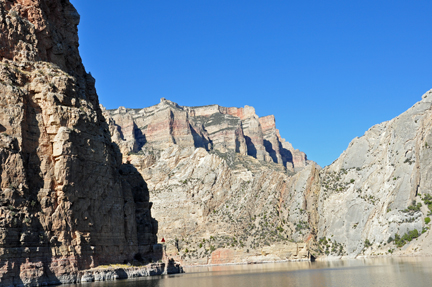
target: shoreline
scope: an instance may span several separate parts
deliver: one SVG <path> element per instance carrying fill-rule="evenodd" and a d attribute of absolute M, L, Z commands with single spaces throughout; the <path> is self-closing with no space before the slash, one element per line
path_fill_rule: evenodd
<path fill-rule="evenodd" d="M 266 261 L 259 261 L 239 262 L 222 263 L 218 264 L 209 264 L 189 265 L 182 265 L 183 268 L 202 267 L 224 266 L 237 265 L 253 265 L 260 264 L 277 263 L 296 262 L 309 262 L 312 260 L 308 259 L 284 259 L 286 260 Z"/>
<path fill-rule="evenodd" d="M 309 259 L 290 259 L 271 261 L 260 261 L 238 262 L 233 262 L 217 264 L 202 264 L 192 265 L 190 264 L 186 265 L 182 265 L 183 268 L 206 267 L 225 266 L 248 265 L 266 264 L 273 263 L 301 262 L 308 262 L 321 261 L 321 262 L 330 261 L 356 260 L 375 259 L 383 258 L 387 259 L 394 258 L 394 259 L 401 258 L 431 258 L 432 254 L 426 254 L 422 255 L 414 254 L 403 254 L 399 255 L 385 255 L 363 256 L 338 258 L 332 257 L 319 257 L 313 260 Z"/>
<path fill-rule="evenodd" d="M 129 279 L 142 277 L 146 277 L 164 275 L 177 274 L 184 273 L 183 267 L 179 264 L 175 263 L 153 263 L 143 266 L 118 267 L 114 266 L 102 267 L 98 267 L 91 269 L 83 270 L 78 272 L 77 277 L 81 277 L 75 282 L 73 283 L 62 283 L 65 284 L 71 284 L 84 283 L 105 281 L 109 281 Z"/>

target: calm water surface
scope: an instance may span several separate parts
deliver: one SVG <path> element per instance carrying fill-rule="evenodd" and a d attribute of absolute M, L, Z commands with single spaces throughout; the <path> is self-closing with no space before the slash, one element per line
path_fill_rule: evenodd
<path fill-rule="evenodd" d="M 238 265 L 185 268 L 185 274 L 152 277 L 96 283 L 77 284 L 67 286 L 86 287 L 135 287 L 140 286 L 147 287 L 213 287 L 239 287 L 262 286 L 378 286 L 432 286 L 432 258 L 401 258 L 393 259 L 386 259 L 347 260 L 341 261 L 276 263 L 249 265 Z"/>

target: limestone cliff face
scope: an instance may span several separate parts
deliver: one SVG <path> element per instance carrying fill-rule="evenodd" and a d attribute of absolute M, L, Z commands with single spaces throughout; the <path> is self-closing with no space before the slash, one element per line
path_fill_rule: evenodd
<path fill-rule="evenodd" d="M 123 152 L 125 162 L 129 162 L 140 172 L 147 183 L 154 203 L 153 215 L 159 223 L 159 236 L 167 239 L 168 253 L 187 263 L 216 263 L 294 259 L 309 259 L 308 247 L 317 234 L 316 217 L 310 217 L 308 211 L 316 215 L 317 203 L 316 187 L 310 179 L 321 169 L 307 160 L 305 154 L 292 148 L 290 144 L 281 138 L 275 126 L 274 116 L 259 118 L 252 107 L 236 108 L 227 108 L 216 105 L 200 107 L 182 107 L 163 98 L 160 104 L 139 110 L 121 108 L 103 112 L 109 123 L 112 136 Z M 302 172 L 292 176 L 294 170 Z"/>
<path fill-rule="evenodd" d="M 353 257 L 361 255 L 396 254 L 411 254 L 428 255 L 432 254 L 432 238 L 425 220 L 432 210 L 431 199 L 427 198 L 432 195 L 431 185 L 432 157 L 431 143 L 432 139 L 432 90 L 423 95 L 421 101 L 399 116 L 389 121 L 373 126 L 362 137 L 353 139 L 349 146 L 336 161 L 321 172 L 319 181 L 321 185 L 319 200 L 319 229 L 318 236 L 322 238 L 326 237 L 343 245 L 347 255 Z M 410 232 L 419 233 L 419 238 L 410 242 L 392 241 L 396 237 L 402 237 Z"/>
<path fill-rule="evenodd" d="M 0 197 L 0 281 L 2 286 L 64 282 L 74 281 L 77 271 L 102 264 L 131 260 L 135 254 L 148 252 L 156 241 L 157 224 L 150 216 L 149 194 L 145 182 L 132 165 L 122 165 L 121 155 L 116 145 L 112 143 L 108 126 L 101 112 L 92 76 L 86 73 L 79 56 L 77 29 L 80 16 L 68 0 L 15 0 L 0 2 Z"/>
<path fill-rule="evenodd" d="M 241 108 L 227 108 L 216 105 L 197 107 L 184 107 L 162 98 L 160 104 L 145 109 L 128 109 L 121 107 L 116 110 L 105 110 L 105 116 L 110 123 L 110 130 L 114 140 L 119 144 L 123 153 L 135 152 L 152 147 L 158 150 L 162 150 L 174 144 L 184 147 L 201 147 L 209 151 L 216 150 L 224 153 L 231 151 L 241 155 L 249 155 L 261 161 L 272 162 L 282 165 L 291 171 L 299 171 L 310 163 L 304 153 L 294 149 L 291 144 L 281 138 L 279 132 L 276 128 L 274 115 L 260 118 L 255 114 L 255 108 L 248 106 Z"/>
<path fill-rule="evenodd" d="M 313 204 L 314 200 L 305 196 L 303 192 L 311 189 L 308 185 L 308 180 L 317 169 L 316 165 L 310 165 L 294 176 L 289 176 L 281 165 L 260 161 L 252 157 L 231 152 L 207 151 L 203 148 L 172 146 L 159 153 L 153 150 L 144 150 L 143 153 L 130 155 L 126 158 L 143 176 L 149 187 L 154 205 L 152 213 L 159 223 L 159 236 L 167 240 L 169 254 L 186 263 L 198 263 L 202 264 L 222 262 L 218 255 L 224 249 L 230 249 L 228 258 L 222 259 L 228 262 L 263 261 L 288 259 L 308 259 L 309 253 L 305 242 L 315 237 L 317 228 L 311 225 L 307 210 L 312 210 L 318 206 Z"/>

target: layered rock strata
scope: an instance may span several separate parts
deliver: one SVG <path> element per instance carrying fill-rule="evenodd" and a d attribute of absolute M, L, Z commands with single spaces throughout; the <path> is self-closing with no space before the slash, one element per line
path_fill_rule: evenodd
<path fill-rule="evenodd" d="M 310 163 L 304 153 L 293 148 L 291 144 L 281 138 L 279 132 L 276 128 L 274 115 L 261 118 L 257 116 L 253 107 L 247 106 L 243 108 L 227 108 L 216 105 L 197 107 L 184 107 L 163 98 L 159 104 L 148 108 L 140 109 L 128 109 L 121 107 L 116 110 L 106 110 L 105 115 L 110 124 L 110 130 L 114 140 L 119 144 L 123 153 L 137 153 L 145 146 L 151 146 L 156 149 L 162 150 L 174 144 L 184 147 L 202 147 L 208 151 L 217 150 L 223 153 L 233 151 L 241 155 L 249 155 L 261 161 L 274 162 L 283 166 L 292 171 L 299 171 Z"/>
<path fill-rule="evenodd" d="M 159 154 L 153 152 L 137 155 L 130 155 L 126 158 L 142 174 L 148 185 L 155 205 L 153 215 L 160 223 L 159 236 L 167 239 L 167 253 L 187 264 L 212 264 L 212 252 L 221 249 L 232 249 L 236 256 L 235 262 L 272 261 L 302 259 L 309 258 L 308 245 L 297 246 L 297 242 L 308 242 L 314 237 L 318 229 L 310 224 L 308 209 L 312 214 L 317 206 L 314 202 L 315 198 L 304 197 L 304 191 L 313 189 L 307 179 L 318 172 L 319 168 L 311 164 L 300 173 L 290 177 L 282 166 L 272 163 L 263 162 L 249 156 L 232 153 L 209 152 L 202 148 L 183 148 L 174 144 Z M 297 248 L 304 249 L 300 256 Z M 285 252 L 276 252 L 280 249 L 289 250 Z"/>
<path fill-rule="evenodd" d="M 291 145 L 281 139 L 275 127 L 273 117 L 256 118 L 250 107 L 242 109 L 215 106 L 192 108 L 181 107 L 164 100 L 152 109 L 154 116 L 163 106 L 174 119 L 180 119 L 180 123 L 174 124 L 159 117 L 163 127 L 183 127 L 176 132 L 165 132 L 173 140 L 161 150 L 151 145 L 151 141 L 162 142 L 164 135 L 139 142 L 136 135 L 141 133 L 144 139 L 148 130 L 134 127 L 127 138 L 122 132 L 121 119 L 128 115 L 131 126 L 149 111 L 120 109 L 105 114 L 110 122 L 110 129 L 125 153 L 137 145 L 139 153 L 130 153 L 125 159 L 135 166 L 147 182 L 153 198 L 157 204 L 154 214 L 161 224 L 160 234 L 168 240 L 168 252 L 175 254 L 186 263 L 241 262 L 309 258 L 377 256 L 414 255 L 432 255 L 429 217 L 432 213 L 431 165 L 432 90 L 409 110 L 392 120 L 374 126 L 361 137 L 353 140 L 346 151 L 332 164 L 322 170 L 314 164 L 307 164 L 295 174 L 285 173 L 283 162 L 291 163 L 295 169 L 305 163 L 303 156 L 284 155 L 284 150 L 292 150 Z M 299 249 L 299 244 L 305 244 L 304 253 L 276 251 Z M 208 119 L 220 125 L 208 132 Z M 220 130 L 232 135 L 226 138 L 220 135 Z M 251 128 L 255 119 L 260 129 Z M 216 140 L 211 136 L 217 133 L 222 140 Z M 183 115 L 175 117 L 175 109 Z M 251 154 L 251 143 L 256 153 Z M 212 144 L 226 142 L 224 146 Z M 186 118 L 191 125 L 184 124 Z"/>
<path fill-rule="evenodd" d="M 156 242 L 157 222 L 151 218 L 149 196 L 145 182 L 133 166 L 122 163 L 121 153 L 111 139 L 108 126 L 100 110 L 93 77 L 85 72 L 78 51 L 77 27 L 80 17 L 68 0 L 10 0 L 0 2 L 0 198 L 0 285 L 5 286 L 29 284 L 33 286 L 52 283 L 69 282 L 81 270 L 91 268 L 100 264 L 115 263 L 131 260 L 138 254 L 144 256 Z"/>
<path fill-rule="evenodd" d="M 208 264 L 214 262 L 212 252 L 230 249 L 236 262 L 294 260 L 308 259 L 310 255 L 308 251 L 309 243 L 299 247 L 295 241 L 310 241 L 317 229 L 310 226 L 306 210 L 306 199 L 297 189 L 307 184 L 305 180 L 290 176 L 295 171 L 304 170 L 304 174 L 314 173 L 319 167 L 307 160 L 305 154 L 295 149 L 282 138 L 276 128 L 274 116 L 258 118 L 253 107 L 227 108 L 216 105 L 197 107 L 184 107 L 162 98 L 160 104 L 145 109 L 128 109 L 121 107 L 116 110 L 105 110 L 104 114 L 109 124 L 112 137 L 124 154 L 124 161 L 130 163 L 141 173 L 148 185 L 155 203 L 153 214 L 159 223 L 159 235 L 167 240 L 168 253 L 187 264 Z M 316 200 L 308 198 L 309 202 Z"/>
<path fill-rule="evenodd" d="M 317 214 L 316 187 L 310 179 L 317 176 L 320 168 L 313 163 L 294 176 L 289 176 L 284 167 L 272 162 L 260 161 L 250 156 L 238 154 L 233 151 L 222 153 L 218 150 L 210 152 L 203 148 L 185 147 L 174 144 L 161 151 L 143 148 L 139 154 L 130 154 L 125 159 L 141 173 L 148 185 L 154 204 L 152 214 L 159 223 L 159 237 L 165 238 L 168 254 L 184 264 L 221 264 L 221 259 L 216 260 L 213 253 L 228 249 L 233 262 L 250 262 L 292 260 L 308 260 L 310 256 L 309 249 L 318 229 L 315 218 L 312 214 Z M 232 260 L 224 258 L 226 262 Z"/>

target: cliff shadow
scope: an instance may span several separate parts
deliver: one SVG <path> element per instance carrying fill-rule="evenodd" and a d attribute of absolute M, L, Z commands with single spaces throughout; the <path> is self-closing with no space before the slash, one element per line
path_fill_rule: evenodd
<path fill-rule="evenodd" d="M 212 144 L 211 140 L 210 140 L 206 138 L 201 134 L 200 134 L 195 130 L 193 126 L 189 124 L 190 129 L 193 137 L 194 143 L 195 148 L 200 148 L 200 147 L 205 149 L 210 152 Z"/>
<path fill-rule="evenodd" d="M 287 167 L 287 163 L 293 163 L 293 157 L 292 152 L 282 146 L 282 145 L 279 141 L 279 147 L 282 160 L 284 166 Z"/>
<path fill-rule="evenodd" d="M 269 154 L 273 161 L 273 162 L 278 163 L 278 159 L 276 155 L 276 151 L 275 151 L 271 142 L 267 140 L 264 139 L 263 142 L 264 142 L 264 146 L 266 150 Z M 285 163 L 284 166 L 286 166 Z"/>
<path fill-rule="evenodd" d="M 138 253 L 129 255 L 131 261 L 135 260 L 142 261 L 141 259 L 145 260 L 145 258 L 153 258 L 156 260 L 162 259 L 162 255 L 158 255 L 158 252 L 154 248 L 157 242 L 158 221 L 151 216 L 151 210 L 152 204 L 150 201 L 150 194 L 147 185 L 139 171 L 130 163 L 126 163 L 120 165 L 119 170 L 122 180 L 123 192 L 130 193 L 130 196 L 126 195 L 125 198 L 129 197 L 133 198 L 135 208 L 136 240 L 138 247 Z"/>
<path fill-rule="evenodd" d="M 141 150 L 142 148 L 146 143 L 147 142 L 145 134 L 143 134 L 142 130 L 138 128 L 135 122 L 133 123 L 134 135 L 135 139 L 137 143 L 137 151 Z"/>
<path fill-rule="evenodd" d="M 248 136 L 244 136 L 246 141 L 247 149 L 247 154 L 252 157 L 257 158 L 257 150 L 250 137 Z"/>

